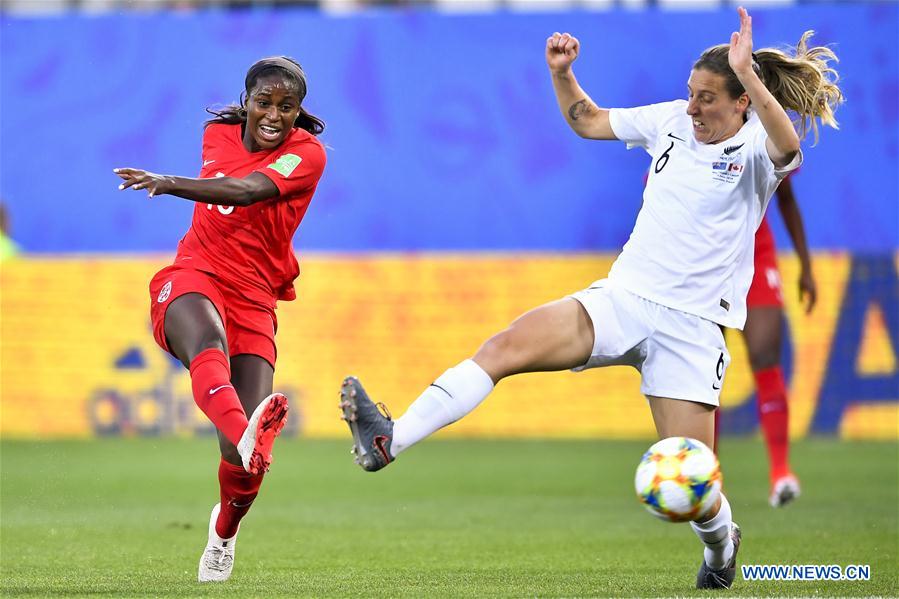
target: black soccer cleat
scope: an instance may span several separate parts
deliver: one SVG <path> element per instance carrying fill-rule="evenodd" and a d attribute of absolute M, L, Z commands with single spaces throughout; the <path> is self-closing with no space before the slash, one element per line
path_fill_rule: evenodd
<path fill-rule="evenodd" d="M 352 434 L 354 443 L 352 451 L 355 455 L 355 462 L 367 471 L 373 472 L 383 468 L 395 459 L 390 453 L 393 436 L 394 423 L 384 403 L 375 404 L 370 400 L 358 379 L 350 375 L 343 381 L 340 393 L 341 400 L 339 405 L 343 413 L 342 419 L 346 421 Z"/>
<path fill-rule="evenodd" d="M 736 572 L 736 558 L 741 540 L 741 531 L 739 527 L 736 523 L 732 523 L 731 533 L 731 538 L 734 545 L 734 549 L 733 554 L 727 565 L 723 569 L 715 570 L 711 569 L 706 563 L 704 558 L 697 576 L 696 589 L 726 589 L 730 588 L 735 578 Z"/>

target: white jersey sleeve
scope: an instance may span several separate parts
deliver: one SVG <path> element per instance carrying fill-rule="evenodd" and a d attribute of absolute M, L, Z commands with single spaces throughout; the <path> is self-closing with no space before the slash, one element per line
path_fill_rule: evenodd
<path fill-rule="evenodd" d="M 610 125 L 617 139 L 626 142 L 628 149 L 635 147 L 643 147 L 648 153 L 653 154 L 658 136 L 660 124 L 671 112 L 672 105 L 677 101 L 654 104 L 640 107 L 623 109 L 619 108 L 610 110 L 609 116 L 610 120 Z"/>

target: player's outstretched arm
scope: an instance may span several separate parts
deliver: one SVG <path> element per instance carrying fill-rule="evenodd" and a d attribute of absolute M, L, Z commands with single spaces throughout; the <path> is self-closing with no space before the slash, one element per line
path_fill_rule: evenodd
<path fill-rule="evenodd" d="M 728 57 L 730 65 L 746 91 L 768 135 L 766 148 L 773 163 L 778 167 L 787 166 L 800 150 L 800 139 L 788 115 L 752 68 L 752 19 L 743 7 L 739 7 L 740 31 L 732 33 Z"/>
<path fill-rule="evenodd" d="M 119 189 L 147 189 L 149 197 L 165 194 L 173 195 L 196 202 L 232 206 L 247 206 L 279 195 L 279 190 L 269 178 L 262 174 L 254 172 L 243 178 L 234 177 L 192 178 L 157 174 L 140 169 L 128 168 L 117 168 L 112 171 L 124 180 Z"/>
<path fill-rule="evenodd" d="M 556 32 L 546 40 L 546 58 L 558 104 L 563 115 L 569 125 L 579 136 L 590 139 L 609 140 L 617 139 L 614 134 L 609 123 L 609 111 L 596 105 L 579 85 L 572 71 L 572 65 L 580 51 L 579 41 L 568 33 L 561 33 Z"/>
<path fill-rule="evenodd" d="M 779 210 L 799 258 L 801 267 L 798 284 L 800 300 L 804 306 L 806 314 L 810 314 L 817 301 L 817 288 L 812 269 L 809 251 L 807 246 L 804 225 L 797 201 L 792 186 L 791 177 L 786 177 L 779 185 L 776 192 Z"/>

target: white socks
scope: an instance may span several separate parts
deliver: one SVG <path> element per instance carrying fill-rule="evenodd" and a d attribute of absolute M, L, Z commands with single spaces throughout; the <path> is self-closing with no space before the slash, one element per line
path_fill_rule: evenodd
<path fill-rule="evenodd" d="M 473 360 L 469 359 L 448 370 L 437 379 L 416 399 L 402 416 L 395 421 L 390 451 L 394 457 L 406 449 L 445 426 L 460 419 L 470 412 L 485 399 L 494 388 L 493 379 Z"/>
<path fill-rule="evenodd" d="M 732 512 L 728 501 L 722 493 L 720 508 L 716 516 L 704 523 L 691 522 L 691 526 L 705 545 L 704 556 L 707 565 L 714 570 L 719 570 L 725 567 L 733 555 L 734 547 L 730 534 L 732 522 Z"/>

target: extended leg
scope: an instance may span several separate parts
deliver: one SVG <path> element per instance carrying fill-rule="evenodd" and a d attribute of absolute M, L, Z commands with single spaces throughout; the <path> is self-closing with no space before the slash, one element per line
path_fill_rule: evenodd
<path fill-rule="evenodd" d="M 697 576 L 697 588 L 729 588 L 736 575 L 736 555 L 741 539 L 740 529 L 732 520 L 729 502 L 722 492 L 720 501 L 698 520 L 690 524 L 705 546 L 704 559 Z M 655 425 L 660 438 L 679 436 L 689 437 L 699 440 L 711 448 L 714 443 L 714 406 L 695 402 L 655 397 L 648 397 Z"/>
<path fill-rule="evenodd" d="M 395 422 L 381 414 L 354 377 L 345 379 L 341 394 L 341 405 L 354 437 L 354 449 L 358 460 L 365 470 L 373 471 L 382 468 L 392 461 L 399 453 L 443 427 L 462 418 L 482 402 L 502 378 L 518 373 L 563 370 L 583 365 L 590 358 L 594 339 L 593 325 L 583 306 L 577 300 L 565 298 L 534 309 L 517 319 L 507 328 L 484 343 L 472 359 L 466 360 L 442 374 L 416 399 L 403 416 Z"/>

